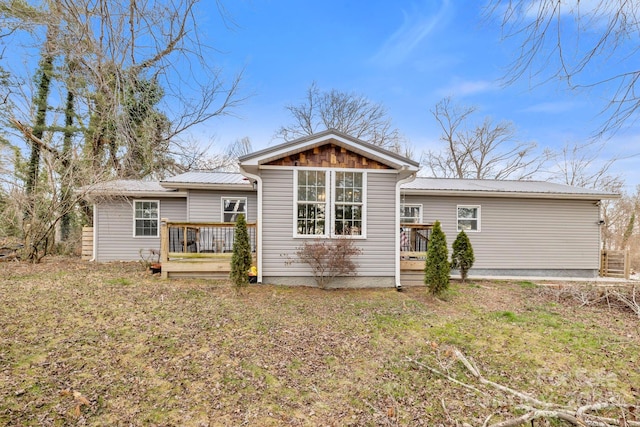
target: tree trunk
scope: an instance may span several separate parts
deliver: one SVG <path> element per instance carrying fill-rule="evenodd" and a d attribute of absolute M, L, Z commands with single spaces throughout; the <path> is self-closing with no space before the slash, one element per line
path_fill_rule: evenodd
<path fill-rule="evenodd" d="M 61 240 L 65 243 L 68 239 L 70 234 L 72 215 L 71 206 L 71 193 L 73 190 L 72 182 L 73 177 L 71 173 L 72 140 L 73 134 L 74 98 L 73 91 L 68 90 L 65 109 L 65 122 L 62 157 L 62 169 L 60 173 L 61 179 L 61 188 L 60 201 L 63 214 L 61 221 Z"/>
<path fill-rule="evenodd" d="M 39 139 L 42 139 L 46 123 L 46 114 L 48 106 L 48 97 L 50 90 L 51 77 L 53 70 L 53 55 L 47 52 L 45 46 L 45 51 L 42 58 L 38 75 L 38 92 L 35 101 L 37 112 L 32 134 Z M 29 141 L 31 146 L 31 150 L 26 183 L 26 193 L 30 202 L 26 209 L 25 216 L 29 218 L 33 210 L 33 206 L 35 187 L 38 179 L 40 163 L 40 153 L 41 149 L 39 145 Z"/>

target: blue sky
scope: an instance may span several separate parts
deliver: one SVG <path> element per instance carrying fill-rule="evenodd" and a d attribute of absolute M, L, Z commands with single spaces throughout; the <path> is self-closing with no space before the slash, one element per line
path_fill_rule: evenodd
<path fill-rule="evenodd" d="M 238 138 L 249 137 L 256 149 L 280 142 L 272 137 L 279 127 L 290 122 L 284 105 L 302 102 L 306 90 L 314 80 L 322 90 L 336 89 L 361 94 L 386 107 L 396 127 L 410 140 L 417 157 L 423 150 L 438 148 L 439 129 L 430 111 L 442 97 L 453 96 L 457 103 L 478 106 L 477 121 L 489 115 L 495 120 L 513 121 L 522 139 L 536 142 L 541 147 L 560 147 L 566 142 L 584 142 L 595 131 L 603 119 L 599 114 L 607 98 L 607 88 L 581 92 L 569 92 L 561 82 L 551 82 L 543 85 L 524 79 L 507 87 L 501 86 L 500 79 L 517 52 L 514 43 L 500 41 L 500 31 L 497 24 L 482 20 L 482 2 L 449 0 L 395 1 L 293 1 L 254 0 L 229 2 L 225 5 L 235 24 L 230 30 L 222 27 L 212 11 L 209 39 L 220 52 L 215 59 L 227 72 L 246 67 L 243 88 L 253 96 L 234 112 L 238 117 L 224 117 L 211 122 L 199 137 L 206 138 L 215 135 L 215 146 L 222 147 Z M 640 127 L 629 125 L 608 140 L 604 156 L 640 154 Z M 617 162 L 616 170 L 624 174 L 629 192 L 640 182 L 640 156 Z"/>
<path fill-rule="evenodd" d="M 483 20 L 482 9 L 485 1 L 429 0 L 308 1 L 304 0 L 223 0 L 230 19 L 224 24 L 213 1 L 202 1 L 196 14 L 201 32 L 197 38 L 215 49 L 208 60 L 230 77 L 243 68 L 242 94 L 251 96 L 230 115 L 216 118 L 193 130 L 193 138 L 220 151 L 237 139 L 249 137 L 256 150 L 282 141 L 272 139 L 278 128 L 292 122 L 284 106 L 301 103 L 311 83 L 315 81 L 321 90 L 333 89 L 360 94 L 386 107 L 394 124 L 412 144 L 415 158 L 419 159 L 422 152 L 438 149 L 440 130 L 431 112 L 438 101 L 450 95 L 460 105 L 475 105 L 478 109 L 477 122 L 490 115 L 495 121 L 507 120 L 514 123 L 521 139 L 536 142 L 540 149 L 561 147 L 566 143 L 585 143 L 605 118 L 599 115 L 611 94 L 612 87 L 598 87 L 589 91 L 571 92 L 563 83 L 555 81 L 540 85 L 525 78 L 505 88 L 499 81 L 517 53 L 517 45 L 512 42 L 501 42 L 499 25 Z M 627 191 L 632 192 L 640 181 L 640 124 L 628 124 L 608 140 L 602 156 L 603 162 L 614 156 L 628 157 L 615 163 L 615 172 L 623 174 Z M 39 52 L 35 49 L 7 49 L 4 58 L 12 61 L 11 69 L 35 68 Z M 606 58 L 590 77 L 618 70 L 615 58 Z M 629 48 L 636 49 L 639 41 L 631 38 Z"/>

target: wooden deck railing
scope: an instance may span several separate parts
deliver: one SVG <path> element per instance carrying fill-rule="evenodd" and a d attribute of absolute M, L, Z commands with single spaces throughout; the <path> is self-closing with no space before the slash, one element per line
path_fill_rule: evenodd
<path fill-rule="evenodd" d="M 170 221 L 164 217 L 161 221 L 160 236 L 161 249 L 160 254 L 160 261 L 162 268 L 162 277 L 166 278 L 172 273 L 180 273 L 173 275 L 225 277 L 230 270 L 230 264 L 235 236 L 235 223 Z M 247 223 L 247 227 L 252 255 L 256 259 L 257 242 L 256 223 Z"/>
<path fill-rule="evenodd" d="M 423 270 L 432 227 L 432 224 L 422 224 L 409 223 L 401 225 L 400 251 L 401 263 L 401 270 Z"/>

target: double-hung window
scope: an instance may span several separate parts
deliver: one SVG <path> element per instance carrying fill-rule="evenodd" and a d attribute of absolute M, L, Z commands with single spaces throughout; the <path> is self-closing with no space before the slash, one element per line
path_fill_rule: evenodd
<path fill-rule="evenodd" d="M 401 224 L 405 224 L 422 223 L 422 204 L 401 204 L 400 211 L 400 220 Z"/>
<path fill-rule="evenodd" d="M 364 189 L 362 172 L 335 172 L 334 220 L 332 235 L 346 235 L 359 236 L 363 235 L 363 195 Z"/>
<path fill-rule="evenodd" d="M 295 225 L 294 235 L 300 237 L 306 236 L 331 237 L 347 235 L 352 236 L 365 236 L 365 200 L 366 176 L 365 172 L 323 170 L 298 170 L 294 172 L 295 182 Z"/>
<path fill-rule="evenodd" d="M 468 206 L 459 205 L 457 208 L 457 231 L 480 231 L 480 206 Z"/>
<path fill-rule="evenodd" d="M 159 201 L 139 200 L 134 200 L 134 237 L 159 237 Z"/>
<path fill-rule="evenodd" d="M 296 210 L 297 214 L 296 221 L 296 235 L 319 236 L 326 235 L 327 189 L 328 183 L 327 179 L 329 174 L 325 171 L 307 170 L 302 170 L 297 172 L 297 185 L 296 189 L 297 197 Z"/>
<path fill-rule="evenodd" d="M 245 216 L 245 220 L 247 220 L 247 201 L 246 197 L 223 197 L 221 205 L 222 205 L 222 222 L 236 222 L 239 214 L 243 214 Z"/>

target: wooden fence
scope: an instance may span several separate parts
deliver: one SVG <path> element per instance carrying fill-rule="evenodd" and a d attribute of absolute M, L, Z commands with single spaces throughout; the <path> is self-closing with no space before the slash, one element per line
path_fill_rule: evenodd
<path fill-rule="evenodd" d="M 629 252 L 625 250 L 620 250 L 616 251 L 612 250 L 601 250 L 600 272 L 600 276 L 605 277 L 609 277 L 629 279 L 630 275 L 630 267 Z"/>
<path fill-rule="evenodd" d="M 93 227 L 86 226 L 82 228 L 82 241 L 81 260 L 91 260 L 93 257 Z"/>

